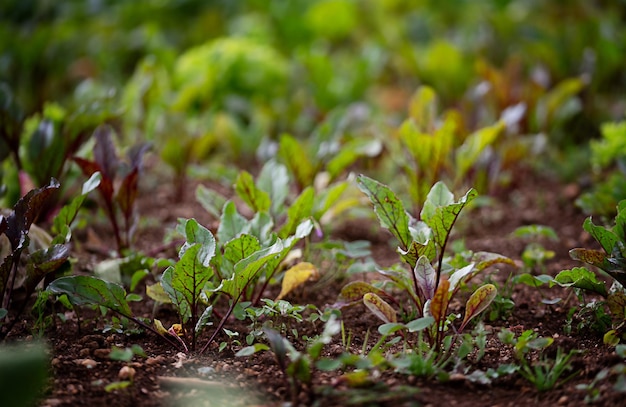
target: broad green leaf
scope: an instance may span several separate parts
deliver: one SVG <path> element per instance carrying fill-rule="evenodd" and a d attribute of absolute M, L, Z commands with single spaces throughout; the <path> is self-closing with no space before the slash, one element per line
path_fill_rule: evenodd
<path fill-rule="evenodd" d="M 326 169 L 330 175 L 331 179 L 335 179 L 359 158 L 363 156 L 372 157 L 377 156 L 382 150 L 383 146 L 381 141 L 376 139 L 358 138 L 354 138 L 344 145 L 338 153 L 327 162 Z"/>
<path fill-rule="evenodd" d="M 435 321 L 435 319 L 431 316 L 425 316 L 427 317 L 422 317 L 414 320 L 406 324 L 407 329 L 411 332 L 416 332 L 421 331 L 431 326 Z"/>
<path fill-rule="evenodd" d="M 458 202 L 454 203 L 452 195 L 443 182 L 438 182 L 431 190 L 424 205 L 421 215 L 423 221 L 429 225 L 433 232 L 435 241 L 439 247 L 444 247 L 450 232 L 462 209 L 477 196 L 476 190 L 470 189 Z"/>
<path fill-rule="evenodd" d="M 319 278 L 319 272 L 315 266 L 308 262 L 301 262 L 288 269 L 285 273 L 282 283 L 281 290 L 279 294 L 274 301 L 278 301 L 286 296 L 290 292 L 309 281 L 316 280 Z"/>
<path fill-rule="evenodd" d="M 191 246 L 186 250 L 178 262 L 173 266 L 168 267 L 163 274 L 161 281 L 164 291 L 167 293 L 175 307 L 179 310 L 184 322 L 191 316 L 197 316 L 199 312 L 198 308 L 202 291 L 205 285 L 213 276 L 213 269 L 209 266 L 203 265 L 199 256 L 199 252 L 204 248 L 200 243 Z"/>
<path fill-rule="evenodd" d="M 226 198 L 215 190 L 209 189 L 205 185 L 200 184 L 196 189 L 195 196 L 196 194 L 196 199 L 204 209 L 211 214 L 214 218 L 219 219 L 221 211 L 228 199 Z"/>
<path fill-rule="evenodd" d="M 102 178 L 100 173 L 96 171 L 83 185 L 81 194 L 75 197 L 66 205 L 62 207 L 58 214 L 54 217 L 52 229 L 53 233 L 58 234 L 62 232 L 64 226 L 70 226 L 76 217 L 80 208 L 86 199 L 89 193 L 98 187 Z"/>
<path fill-rule="evenodd" d="M 280 214 L 283 206 L 289 194 L 290 187 L 289 184 L 289 177 L 287 169 L 284 165 L 278 163 L 274 160 L 269 160 L 263 167 L 257 178 L 257 182 L 256 183 L 259 189 L 268 193 L 271 201 L 271 209 L 273 214 Z"/>
<path fill-rule="evenodd" d="M 598 226 L 593 223 L 591 217 L 589 217 L 584 221 L 583 225 L 583 229 L 592 235 L 596 241 L 598 241 L 606 253 L 612 253 L 614 249 L 619 241 L 619 237 L 611 231 L 601 226 Z M 586 262 L 586 260 L 580 260 Z"/>
<path fill-rule="evenodd" d="M 363 281 L 354 281 L 345 285 L 342 289 L 338 297 L 340 302 L 346 301 L 351 302 L 356 301 L 360 301 L 366 293 L 374 293 L 380 296 L 387 296 L 387 294 L 382 290 L 373 286 L 370 284 Z"/>
<path fill-rule="evenodd" d="M 280 137 L 278 155 L 285 163 L 295 177 L 298 184 L 301 188 L 312 185 L 315 172 L 313 164 L 303 146 L 292 136 L 288 134 L 284 134 Z"/>
<path fill-rule="evenodd" d="M 69 276 L 57 279 L 48 286 L 47 290 L 54 294 L 66 294 L 71 303 L 77 305 L 97 305 L 114 310 L 125 316 L 129 317 L 132 313 L 126 300 L 126 293 L 123 287 L 117 284 L 107 282 L 103 280 L 90 276 Z"/>
<path fill-rule="evenodd" d="M 315 190 L 311 187 L 306 187 L 289 208 L 287 212 L 287 221 L 280 230 L 279 237 L 284 238 L 294 233 L 297 225 L 312 214 L 313 205 L 315 196 Z"/>
<path fill-rule="evenodd" d="M 448 307 L 450 296 L 449 292 L 450 282 L 446 279 L 442 279 L 440 282 L 430 303 L 430 313 L 435 320 L 436 323 L 439 324 L 446 318 L 446 314 Z"/>
<path fill-rule="evenodd" d="M 455 159 L 456 177 L 457 182 L 461 181 L 465 176 L 471 167 L 475 165 L 484 149 L 488 146 L 494 143 L 497 138 L 505 128 L 505 121 L 500 121 L 494 125 L 482 128 L 471 134 L 467 137 L 461 146 L 456 149 Z"/>
<path fill-rule="evenodd" d="M 234 238 L 243 233 L 247 233 L 246 226 L 248 222 L 243 216 L 239 214 L 234 203 L 232 201 L 228 201 L 224 206 L 221 217 L 217 233 L 217 237 L 221 244 L 224 244 Z"/>
<path fill-rule="evenodd" d="M 414 240 L 406 251 L 399 248 L 398 251 L 402 259 L 413 268 L 417 265 L 418 258 L 423 257 L 427 258 L 430 261 L 434 261 L 436 257 L 437 252 L 435 244 L 433 239 L 429 239 L 425 244 L 421 244 Z"/>
<path fill-rule="evenodd" d="M 466 304 L 465 315 L 459 329 L 459 332 L 463 331 L 468 322 L 487 308 L 495 298 L 497 294 L 497 288 L 492 284 L 485 284 L 477 289 L 469 298 Z"/>
<path fill-rule="evenodd" d="M 558 241 L 559 239 L 554 229 L 548 226 L 534 224 L 522 226 L 517 228 L 513 231 L 512 236 L 523 238 L 532 239 L 536 238 L 541 237 L 547 238 L 553 241 Z"/>
<path fill-rule="evenodd" d="M 366 293 L 363 297 L 363 302 L 368 309 L 381 320 L 386 323 L 391 323 L 397 321 L 396 313 L 394 309 L 385 301 L 380 297 L 373 293 Z"/>
<path fill-rule="evenodd" d="M 268 212 L 257 212 L 249 223 L 248 233 L 258 238 L 258 239 L 262 246 L 266 246 L 270 244 L 275 238 L 275 234 L 273 233 L 274 223 L 273 219 Z"/>
<path fill-rule="evenodd" d="M 223 257 L 229 261 L 234 265 L 241 260 L 251 255 L 261 249 L 261 245 L 256 237 L 247 234 L 243 234 L 238 237 L 228 242 L 224 245 L 224 252 Z"/>
<path fill-rule="evenodd" d="M 270 247 L 258 251 L 235 264 L 235 270 L 233 276 L 227 280 L 223 280 L 221 285 L 218 290 L 228 295 L 235 301 L 239 299 L 249 284 L 258 277 L 261 270 L 272 258 L 283 250 L 284 246 L 282 241 L 278 240 L 275 244 Z"/>
<path fill-rule="evenodd" d="M 248 172 L 244 170 L 239 173 L 235 183 L 235 191 L 240 198 L 255 212 L 269 211 L 271 203 L 269 194 L 256 186 L 252 175 Z"/>
<path fill-rule="evenodd" d="M 374 206 L 374 210 L 380 222 L 382 227 L 389 230 L 399 241 L 402 249 L 406 250 L 412 242 L 412 238 L 409 231 L 409 222 L 410 218 L 404 208 L 403 204 L 387 186 L 363 175 L 357 176 L 357 186 L 367 195 Z"/>
<path fill-rule="evenodd" d="M 431 264 L 429 259 L 425 256 L 420 256 L 414 269 L 414 276 L 416 280 L 419 291 L 424 302 L 432 298 L 435 292 L 436 278 L 436 271 Z"/>
<path fill-rule="evenodd" d="M 597 293 L 605 297 L 608 295 L 605 284 L 597 279 L 596 274 L 585 268 L 581 267 L 577 267 L 572 269 L 562 271 L 555 277 L 555 281 L 561 286 L 566 287 L 573 287 L 582 289 Z"/>
<path fill-rule="evenodd" d="M 200 249 L 197 251 L 198 259 L 203 266 L 207 267 L 210 263 L 211 259 L 215 256 L 216 248 L 216 242 L 214 236 L 208 229 L 201 225 L 194 219 L 188 219 L 185 223 L 185 233 L 186 241 L 182 246 L 179 252 L 179 258 L 182 258 L 188 248 L 195 245 L 200 245 Z"/>

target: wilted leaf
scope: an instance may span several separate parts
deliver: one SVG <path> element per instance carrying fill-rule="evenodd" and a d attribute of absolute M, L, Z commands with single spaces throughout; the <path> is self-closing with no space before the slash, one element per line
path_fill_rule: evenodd
<path fill-rule="evenodd" d="M 285 297 L 287 294 L 305 283 L 319 278 L 319 272 L 315 266 L 308 262 L 303 262 L 295 265 L 286 271 L 282 283 L 281 291 L 274 301 L 277 301 Z"/>
<path fill-rule="evenodd" d="M 363 302 L 368 309 L 381 320 L 386 323 L 391 323 L 397 321 L 396 313 L 394 309 L 385 301 L 380 297 L 373 293 L 366 293 L 363 297 Z"/>
<path fill-rule="evenodd" d="M 497 288 L 492 284 L 485 284 L 477 289 L 469 298 L 466 304 L 465 315 L 458 332 L 462 332 L 468 322 L 487 308 L 497 295 Z"/>
<path fill-rule="evenodd" d="M 171 303 L 171 300 L 168 294 L 164 290 L 161 284 L 157 283 L 152 285 L 146 285 L 146 295 L 155 301 L 159 303 Z"/>
<path fill-rule="evenodd" d="M 607 300 L 607 305 L 612 315 L 617 319 L 621 321 L 626 320 L 626 295 L 620 291 L 609 293 Z"/>
<path fill-rule="evenodd" d="M 361 281 L 354 281 L 345 285 L 342 289 L 338 297 L 340 303 L 344 301 L 352 302 L 361 300 L 365 294 L 369 293 L 373 293 L 379 296 L 386 296 L 387 294 L 382 290 L 371 285 L 371 284 Z"/>
<path fill-rule="evenodd" d="M 440 282 L 430 303 L 430 313 L 435 320 L 436 323 L 438 324 L 446 318 L 446 314 L 448 307 L 450 296 L 449 292 L 450 282 L 446 279 L 441 279 Z"/>
<path fill-rule="evenodd" d="M 374 180 L 363 175 L 359 175 L 357 179 L 357 184 L 361 191 L 365 193 L 373 204 L 375 213 L 376 213 L 382 227 L 389 230 L 399 241 L 402 249 L 406 250 L 412 242 L 412 238 L 409 231 L 409 216 L 406 212 L 402 203 L 388 187 Z"/>

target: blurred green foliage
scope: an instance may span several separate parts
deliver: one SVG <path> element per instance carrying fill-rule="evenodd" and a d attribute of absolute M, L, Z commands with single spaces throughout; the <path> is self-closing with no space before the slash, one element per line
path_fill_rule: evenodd
<path fill-rule="evenodd" d="M 118 2 L 110 0 L 53 2 L 42 0 L 6 0 L 0 6 L 0 81 L 12 92 L 24 118 L 43 114 L 50 102 L 71 113 L 89 101 L 116 114 L 103 116 L 122 130 L 121 137 L 133 145 L 138 139 L 153 141 L 162 159 L 171 166 L 178 180 L 183 180 L 192 165 L 205 163 L 209 157 L 226 163 L 259 159 L 258 149 L 276 143 L 285 132 L 300 140 L 312 136 L 332 112 L 363 102 L 373 111 L 371 125 L 381 131 L 378 136 L 383 142 L 406 118 L 411 96 L 420 86 L 430 86 L 438 95 L 442 112 L 454 108 L 460 133 L 465 136 L 502 120 L 508 125 L 504 134 L 477 159 L 488 164 L 487 178 L 506 169 L 510 164 L 551 148 L 558 153 L 600 137 L 600 123 L 619 120 L 624 116 L 623 90 L 626 84 L 626 27 L 621 23 L 626 13 L 624 2 L 572 0 L 553 2 L 534 0 L 442 1 L 426 0 L 294 0 L 286 2 L 248 1 L 244 2 L 187 0 Z"/>

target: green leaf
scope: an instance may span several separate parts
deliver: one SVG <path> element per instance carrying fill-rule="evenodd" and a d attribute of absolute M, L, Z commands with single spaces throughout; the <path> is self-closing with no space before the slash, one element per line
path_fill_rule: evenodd
<path fill-rule="evenodd" d="M 199 184 L 197 188 L 195 193 L 196 199 L 204 209 L 211 214 L 214 218 L 219 219 L 221 211 L 228 199 L 226 198 L 215 190 L 208 189 L 205 185 Z"/>
<path fill-rule="evenodd" d="M 238 237 L 226 243 L 223 248 L 224 252 L 223 256 L 234 265 L 241 260 L 251 255 L 261 249 L 261 245 L 256 237 L 247 234 L 243 234 Z"/>
<path fill-rule="evenodd" d="M 407 329 L 411 332 L 416 332 L 421 331 L 431 326 L 435 321 L 435 319 L 431 316 L 425 316 L 427 317 L 422 317 L 414 320 L 406 324 Z"/>
<path fill-rule="evenodd" d="M 303 146 L 299 144 L 297 140 L 292 136 L 288 134 L 284 134 L 280 137 L 278 155 L 284 162 L 294 176 L 300 188 L 304 188 L 305 186 L 312 185 L 315 173 L 314 167 Z"/>
<path fill-rule="evenodd" d="M 592 235 L 596 241 L 598 241 L 606 253 L 612 253 L 619 241 L 619 237 L 611 231 L 601 226 L 598 226 L 593 223 L 591 217 L 589 217 L 584 221 L 583 225 L 583 229 Z M 580 260 L 583 261 L 587 260 Z"/>
<path fill-rule="evenodd" d="M 41 405 L 38 399 L 46 394 L 44 391 L 47 386 L 51 369 L 49 365 L 51 351 L 43 343 L 21 343 L 17 345 L 3 345 L 0 349 L 0 390 L 2 405 L 6 407 L 16 407 Z"/>
<path fill-rule="evenodd" d="M 238 351 L 235 355 L 235 357 L 245 357 L 250 356 L 261 351 L 271 350 L 270 349 L 270 347 L 264 344 L 258 343 L 255 344 L 250 346 L 245 347 Z"/>
<path fill-rule="evenodd" d="M 363 302 L 368 309 L 376 316 L 381 320 L 386 323 L 392 323 L 397 321 L 396 313 L 394 309 L 385 301 L 380 297 L 373 293 L 366 293 L 363 297 Z"/>
<path fill-rule="evenodd" d="M 299 224 L 306 218 L 312 215 L 312 212 L 315 195 L 315 190 L 311 187 L 306 187 L 289 208 L 287 214 L 287 220 L 285 224 L 281 229 L 279 235 L 281 238 L 285 238 L 290 235 L 293 234 L 298 224 Z"/>
<path fill-rule="evenodd" d="M 611 313 L 615 319 L 622 321 L 626 320 L 626 294 L 620 291 L 616 291 L 609 294 L 607 298 L 607 305 Z"/>
<path fill-rule="evenodd" d="M 282 208 L 289 194 L 290 187 L 289 184 L 289 178 L 287 168 L 274 160 L 269 160 L 263 167 L 257 178 L 257 182 L 256 183 L 259 189 L 268 193 L 271 201 L 271 205 L 272 213 L 277 214 L 282 213 Z"/>
<path fill-rule="evenodd" d="M 466 304 L 465 315 L 458 332 L 462 332 L 468 322 L 487 308 L 495 298 L 497 294 L 497 288 L 492 284 L 485 284 L 477 289 L 469 298 Z"/>
<path fill-rule="evenodd" d="M 378 326 L 378 330 L 381 335 L 389 335 L 395 332 L 406 328 L 406 327 L 403 323 L 391 322 L 393 323 L 388 323 Z"/>
<path fill-rule="evenodd" d="M 439 247 L 444 248 L 447 241 L 448 236 L 462 209 L 478 195 L 475 189 L 471 189 L 456 203 L 453 201 L 454 197 L 443 182 L 437 182 L 433 187 L 429 193 L 421 213 L 421 218 L 432 229 L 435 241 Z"/>
<path fill-rule="evenodd" d="M 411 242 L 408 250 L 397 249 L 402 259 L 414 269 L 417 265 L 418 259 L 421 257 L 426 257 L 430 262 L 434 261 L 436 257 L 437 251 L 435 243 L 433 239 L 429 239 L 425 244 L 419 243 L 415 240 Z"/>
<path fill-rule="evenodd" d="M 48 286 L 47 291 L 57 295 L 66 294 L 71 303 L 75 305 L 98 305 L 116 311 L 125 316 L 130 317 L 132 314 L 126 299 L 126 292 L 122 286 L 89 276 L 70 276 L 57 279 Z"/>
<path fill-rule="evenodd" d="M 215 256 L 216 248 L 216 242 L 214 236 L 208 229 L 201 225 L 194 219 L 185 220 L 185 233 L 186 241 L 181 248 L 179 252 L 179 258 L 182 258 L 185 252 L 188 248 L 197 244 L 201 246 L 197 254 L 198 255 L 198 259 L 204 267 L 209 266 L 211 259 Z"/>
<path fill-rule="evenodd" d="M 486 147 L 494 143 L 497 138 L 506 127 L 504 121 L 500 121 L 494 125 L 482 128 L 468 136 L 460 147 L 456 149 L 455 159 L 456 177 L 457 182 L 460 182 L 465 176 L 471 167 L 475 165 Z"/>
<path fill-rule="evenodd" d="M 266 192 L 260 189 L 255 185 L 253 177 L 248 171 L 241 171 L 238 176 L 235 183 L 235 191 L 240 198 L 255 212 L 269 211 L 271 203 L 269 194 Z"/>
<path fill-rule="evenodd" d="M 242 233 L 247 233 L 246 226 L 248 222 L 244 217 L 239 214 L 234 203 L 232 201 L 228 201 L 224 206 L 217 233 L 217 237 L 221 244 L 224 244 Z"/>
<path fill-rule="evenodd" d="M 411 99 L 409 106 L 409 112 L 410 116 L 420 127 L 424 132 L 429 131 L 435 127 L 438 109 L 437 106 L 438 101 L 437 99 L 437 95 L 433 88 L 426 86 L 420 86 Z"/>
<path fill-rule="evenodd" d="M 410 218 L 404 208 L 403 204 L 387 186 L 363 175 L 357 176 L 357 186 L 367 195 L 374 206 L 374 210 L 380 222 L 381 226 L 390 231 L 399 241 L 402 249 L 406 250 L 412 242 L 412 238 L 409 231 L 409 224 Z"/>
<path fill-rule="evenodd" d="M 235 268 L 233 276 L 227 280 L 223 280 L 221 285 L 217 290 L 229 295 L 233 300 L 238 300 L 246 289 L 249 284 L 258 277 L 261 270 L 272 258 L 283 250 L 284 246 L 282 241 L 278 240 L 274 245 L 256 252 L 235 264 Z"/>
<path fill-rule="evenodd" d="M 168 295 L 175 306 L 183 317 L 183 323 L 191 316 L 197 316 L 199 312 L 198 308 L 200 301 L 200 296 L 205 285 L 213 276 L 213 269 L 209 266 L 205 266 L 199 258 L 199 253 L 204 247 L 200 244 L 195 244 L 187 248 L 182 257 L 175 265 L 167 268 L 163 274 L 161 282 L 164 290 Z"/>
<path fill-rule="evenodd" d="M 574 287 L 597 293 L 604 297 L 608 295 L 605 284 L 597 279 L 597 276 L 591 271 L 582 267 L 577 267 L 572 269 L 562 271 L 555 277 L 555 281 L 561 286 L 566 287 Z"/>
<path fill-rule="evenodd" d="M 98 187 L 101 181 L 102 177 L 100 173 L 96 171 L 83 185 L 81 194 L 73 198 L 69 203 L 62 207 L 58 214 L 54 217 L 52 229 L 52 233 L 59 234 L 63 231 L 63 226 L 70 226 L 76 217 L 80 208 L 86 199 L 89 193 Z"/>

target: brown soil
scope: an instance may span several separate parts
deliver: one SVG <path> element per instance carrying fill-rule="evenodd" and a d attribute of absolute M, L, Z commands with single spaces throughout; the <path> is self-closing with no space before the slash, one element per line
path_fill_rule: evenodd
<path fill-rule="evenodd" d="M 443 382 L 395 373 L 390 369 L 374 370 L 367 385 L 351 389 L 338 372 L 313 371 L 313 388 L 303 388 L 295 397 L 301 405 L 426 406 L 578 406 L 583 404 L 587 392 L 577 389 L 577 385 L 590 383 L 599 371 L 620 362 L 613 349 L 603 344 L 601 336 L 588 329 L 565 334 L 564 328 L 570 308 L 578 304 L 571 292 L 555 288 L 537 289 L 519 284 L 510 287 L 515 308 L 506 318 L 484 323 L 489 332 L 484 358 L 472 365 L 466 362 L 469 371 L 457 370 L 450 381 Z M 111 315 L 102 317 L 85 308 L 80 314 L 66 313 L 67 322 L 56 321 L 44 334 L 51 349 L 51 380 L 41 406 L 278 406 L 293 399 L 286 381 L 271 352 L 261 352 L 246 358 L 235 358 L 234 353 L 242 346 L 233 345 L 220 352 L 214 346 L 203 356 L 181 353 L 149 332 L 127 334 L 103 333 L 104 325 L 110 321 Z M 523 240 L 509 236 L 516 227 L 527 224 L 541 224 L 554 228 L 560 238 L 559 242 L 542 242 L 549 249 L 554 250 L 556 256 L 546 264 L 545 272 L 553 275 L 560 270 L 579 265 L 569 259 L 568 250 L 574 247 L 594 247 L 594 241 L 581 229 L 584 217 L 572 204 L 578 189 L 528 175 L 523 184 L 496 196 L 494 204 L 468 212 L 458 225 L 457 236 L 463 237 L 467 249 L 491 251 L 519 259 L 525 245 Z M 500 364 L 513 362 L 511 350 L 496 338 L 501 328 L 508 328 L 518 333 L 532 328 L 540 335 L 556 339 L 552 348 L 584 350 L 574 360 L 575 377 L 558 388 L 541 393 L 517 374 L 502 377 L 485 386 L 466 379 L 466 374 L 476 369 L 497 368 Z M 158 188 L 142 200 L 141 207 L 145 219 L 137 237 L 137 247 L 147 253 L 175 257 L 175 248 L 163 246 L 163 236 L 175 225 L 177 217 L 194 217 L 210 227 L 215 227 L 215 222 L 195 201 L 191 192 L 179 202 L 172 201 L 172 192 Z M 386 265 L 398 261 L 386 235 L 379 237 L 378 225 L 348 220 L 333 233 L 347 240 L 368 239 L 372 242 L 372 253 L 378 263 Z M 343 310 L 344 331 L 352 337 L 351 351 L 359 354 L 368 329 L 372 330 L 366 348 L 376 342 L 378 321 L 360 306 Z M 76 248 L 79 267 L 89 271 L 90 265 L 102 258 L 102 245 L 106 244 L 106 229 L 85 232 Z M 344 282 L 331 280 L 289 299 L 302 303 L 311 303 L 321 309 L 334 301 Z M 139 344 L 148 358 L 135 357 L 131 363 L 110 360 L 108 353 L 113 346 L 124 347 Z M 612 389 L 615 377 L 610 376 L 596 385 L 600 392 L 599 405 L 618 405 L 624 397 Z M 104 386 L 119 380 L 120 369 L 128 365 L 136 371 L 134 382 L 128 388 L 106 392 Z M 303 336 L 318 334 L 322 324 L 288 322 Z M 30 322 L 25 322 L 14 329 L 9 338 L 13 340 L 31 340 Z M 344 350 L 340 335 L 323 350 L 326 356 L 340 355 Z M 150 317 L 153 309 L 152 300 L 133 304 L 137 315 Z M 502 268 L 499 272 L 494 271 L 489 278 L 503 286 L 513 269 Z M 156 316 L 165 322 L 176 322 L 174 313 L 162 306 Z M 245 337 L 249 323 L 234 322 L 227 327 Z M 540 300 L 563 298 L 558 304 L 546 305 Z M 304 342 L 290 337 L 297 347 L 302 348 Z M 229 340 L 223 333 L 217 343 Z"/>

